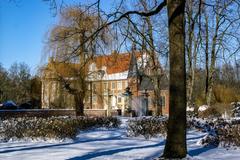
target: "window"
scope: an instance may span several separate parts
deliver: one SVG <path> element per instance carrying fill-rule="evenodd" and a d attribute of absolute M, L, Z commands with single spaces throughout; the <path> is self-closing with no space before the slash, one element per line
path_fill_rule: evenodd
<path fill-rule="evenodd" d="M 122 82 L 118 82 L 117 84 L 117 88 L 118 90 L 122 90 Z"/>
<path fill-rule="evenodd" d="M 93 92 L 96 92 L 96 84 L 92 84 L 92 88 Z"/>
<path fill-rule="evenodd" d="M 107 83 L 104 83 L 104 89 L 106 92 L 107 88 Z"/>
<path fill-rule="evenodd" d="M 166 107 L 165 106 L 165 96 L 161 96 L 160 103 L 162 108 Z"/>
<path fill-rule="evenodd" d="M 120 97 L 118 97 L 118 103 L 121 103 L 122 102 L 122 98 Z"/>
<path fill-rule="evenodd" d="M 92 102 L 95 103 L 97 102 L 97 97 L 98 96 L 94 95 L 92 97 Z"/>
<path fill-rule="evenodd" d="M 112 82 L 112 89 L 115 89 L 115 82 Z"/>
<path fill-rule="evenodd" d="M 85 98 L 85 102 L 90 103 L 91 99 L 91 96 L 88 96 Z"/>

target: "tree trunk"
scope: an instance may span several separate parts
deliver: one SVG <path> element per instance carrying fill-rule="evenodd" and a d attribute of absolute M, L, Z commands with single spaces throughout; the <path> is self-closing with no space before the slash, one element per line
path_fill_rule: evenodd
<path fill-rule="evenodd" d="M 167 1 L 169 28 L 169 33 L 170 65 L 170 99 L 169 118 L 167 136 L 166 144 L 165 147 L 163 157 L 168 158 L 181 158 L 185 157 L 187 152 L 186 139 L 186 81 L 185 58 L 185 42 L 184 15 L 185 1 L 181 0 L 169 0 Z"/>
<path fill-rule="evenodd" d="M 217 30 L 213 39 L 212 45 L 211 58 L 211 62 L 208 78 L 208 84 L 207 93 L 207 97 L 206 101 L 208 106 L 209 106 L 211 105 L 212 95 L 213 88 L 214 82 L 215 65 L 216 63 L 216 48 Z"/>
<path fill-rule="evenodd" d="M 194 101 L 195 101 L 194 97 L 193 92 L 195 85 L 195 75 L 197 63 L 197 53 L 198 43 L 199 43 L 198 39 L 199 38 L 195 39 L 194 46 L 193 57 L 193 61 L 192 72 L 191 70 L 192 74 L 191 85 L 190 94 L 189 92 L 190 96 L 190 102 L 191 106 L 194 106 Z M 198 35 L 200 36 L 199 33 Z"/>
<path fill-rule="evenodd" d="M 153 73 L 154 79 L 153 77 L 154 91 L 155 96 L 156 104 L 155 102 L 156 108 L 156 116 L 161 116 L 163 114 L 162 107 L 160 102 L 161 96 L 161 86 L 160 81 L 162 73 L 160 72 L 159 71 L 161 66 L 157 63 L 156 56 L 157 58 L 154 44 L 153 33 L 153 29 L 150 17 L 147 17 L 146 20 L 148 28 L 147 34 L 148 34 L 150 46 L 150 50 L 149 54 L 150 58 L 150 65 Z M 144 7 L 145 11 L 147 11 L 147 7 L 145 3 Z"/>
<path fill-rule="evenodd" d="M 205 89 L 206 101 L 207 105 L 209 106 L 211 105 L 212 97 L 213 88 L 214 82 L 214 77 L 217 54 L 217 50 L 216 49 L 218 41 L 217 38 L 218 38 L 219 30 L 221 24 L 220 21 L 220 17 L 219 8 L 217 7 L 215 20 L 216 26 L 215 24 L 215 29 L 214 34 L 212 39 L 210 61 L 210 67 L 209 65 L 209 61 L 208 52 L 206 52 L 206 68 L 207 72 L 206 79 L 206 91 Z M 206 15 L 206 31 L 207 37 L 209 37 L 208 32 L 208 18 Z M 206 39 L 206 45 L 208 45 L 208 39 Z M 206 46 L 206 49 L 208 49 L 208 46 Z"/>
<path fill-rule="evenodd" d="M 208 80 L 207 96 L 206 99 L 207 105 L 209 106 L 211 105 L 212 97 L 212 96 L 214 81 L 215 65 L 216 58 L 215 56 L 211 58 L 214 60 L 212 60 L 209 73 Z"/>
<path fill-rule="evenodd" d="M 76 116 L 84 116 L 84 105 L 82 96 L 79 94 L 75 94 L 74 96 L 75 104 L 75 108 Z"/>
<path fill-rule="evenodd" d="M 207 103 L 208 92 L 209 88 L 209 56 L 208 58 L 209 54 L 208 56 L 209 46 L 209 36 L 208 31 L 209 33 L 208 26 L 208 19 L 207 15 L 205 15 L 205 19 L 206 23 L 205 21 L 206 25 L 205 24 L 206 28 L 205 26 L 206 37 L 205 52 L 205 68 L 206 72 L 205 83 L 205 99 Z"/>
<path fill-rule="evenodd" d="M 188 8 L 187 14 L 187 24 L 188 28 L 186 32 L 188 35 L 188 41 L 186 45 L 187 53 L 188 66 L 187 71 L 188 71 L 187 82 L 187 105 L 190 106 L 194 106 L 194 92 L 195 80 L 195 76 L 197 61 L 197 56 L 199 44 L 202 41 L 200 40 L 201 34 L 201 27 L 198 28 L 198 32 L 196 29 L 197 29 L 198 17 L 200 13 L 195 13 L 194 15 L 194 10 L 195 10 L 193 1 L 188 1 L 186 5 L 189 5 L 185 8 Z"/>
<path fill-rule="evenodd" d="M 157 75 L 155 79 L 154 77 L 154 91 L 156 103 L 156 116 L 160 116 L 163 115 L 162 107 L 160 102 L 161 98 L 161 91 L 160 84 L 160 80 Z"/>
<path fill-rule="evenodd" d="M 189 75 L 188 79 L 189 77 L 187 84 L 187 102 L 188 106 L 194 106 L 194 97 L 193 92 L 195 84 L 195 73 L 197 62 L 197 52 L 198 42 L 199 44 L 198 37 L 197 39 L 194 35 L 193 37 L 194 45 L 193 51 L 191 49 L 192 54 L 191 63 L 191 67 L 189 67 Z"/>
<path fill-rule="evenodd" d="M 189 10 L 187 16 L 187 22 L 188 30 L 187 28 L 188 38 L 188 43 L 186 44 L 187 58 L 188 73 L 187 80 L 187 104 L 188 106 L 192 106 L 192 96 L 193 84 L 192 86 L 193 78 L 193 74 L 192 70 L 193 66 L 192 65 L 193 61 L 192 56 L 192 47 L 194 31 L 193 23 L 194 23 L 192 19 L 193 12 L 192 11 L 192 1 L 189 1 L 188 6 L 189 6 Z"/>

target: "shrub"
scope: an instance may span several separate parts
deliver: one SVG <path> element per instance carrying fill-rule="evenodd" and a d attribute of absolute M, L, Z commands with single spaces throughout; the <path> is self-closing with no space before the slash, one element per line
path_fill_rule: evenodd
<path fill-rule="evenodd" d="M 218 104 L 215 104 L 207 108 L 205 111 L 199 112 L 198 116 L 202 118 L 213 118 L 220 117 L 226 113 L 226 116 L 230 116 L 232 113 L 232 108 L 230 104 L 216 103 Z"/>
<path fill-rule="evenodd" d="M 128 136 L 138 136 L 142 135 L 143 136 L 147 139 L 152 138 L 150 137 L 155 137 L 159 135 L 163 135 L 164 136 L 166 135 L 167 127 L 167 118 L 163 117 L 141 117 L 143 118 L 138 118 L 132 119 L 128 121 L 127 132 Z"/>
<path fill-rule="evenodd" d="M 19 139 L 27 137 L 32 138 L 47 138 L 62 139 L 69 138 L 74 139 L 80 130 L 83 130 L 88 129 L 94 127 L 105 127 L 109 128 L 113 127 L 117 127 L 120 125 L 120 121 L 117 118 L 109 117 L 56 117 L 42 118 L 30 117 L 27 117 L 23 118 L 13 118 L 4 120 L 0 122 L 0 139 L 3 141 L 7 141 L 11 139 L 12 138 L 17 138 Z"/>
<path fill-rule="evenodd" d="M 221 142 L 220 144 L 225 147 L 236 146 L 240 146 L 240 124 L 234 124 L 236 125 L 229 124 L 227 125 L 226 126 L 217 128 L 216 130 L 218 137 L 219 141 Z"/>
<path fill-rule="evenodd" d="M 240 102 L 235 102 L 231 103 L 233 109 L 232 110 L 232 116 L 236 117 L 240 117 Z"/>
<path fill-rule="evenodd" d="M 240 120 L 236 120 L 234 119 L 230 120 L 220 119 L 222 118 L 214 119 L 206 119 L 206 120 L 194 118 L 190 118 L 189 120 L 188 118 L 188 127 L 192 129 L 195 128 L 200 130 L 204 132 L 208 132 L 208 133 L 204 138 L 200 140 L 200 144 L 205 146 L 210 145 L 218 146 L 219 145 L 226 147 L 237 146 L 239 147 L 240 145 Z"/>
<path fill-rule="evenodd" d="M 238 94 L 236 93 L 239 93 L 237 89 L 231 86 L 232 87 L 228 86 L 219 84 L 217 85 L 213 88 L 213 92 L 214 96 L 216 102 L 223 103 L 230 103 L 234 101 L 237 101 L 238 97 L 237 98 Z"/>
<path fill-rule="evenodd" d="M 217 147 L 219 145 L 219 141 L 218 137 L 211 134 L 208 134 L 205 136 L 201 139 L 199 139 L 201 140 L 197 143 L 204 146 L 211 146 L 209 145 Z"/>
<path fill-rule="evenodd" d="M 215 108 L 217 107 L 210 107 L 204 111 L 200 112 L 199 112 L 198 116 L 204 118 L 210 118 L 217 117 L 221 117 L 221 113 Z"/>

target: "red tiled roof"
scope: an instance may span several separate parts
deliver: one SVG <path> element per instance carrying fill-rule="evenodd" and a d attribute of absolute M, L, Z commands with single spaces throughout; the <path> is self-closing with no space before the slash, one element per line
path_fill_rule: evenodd
<path fill-rule="evenodd" d="M 128 70 L 129 68 L 130 61 L 131 57 L 131 54 L 129 53 L 124 53 L 116 54 L 118 53 L 114 53 L 110 55 L 99 56 L 94 59 L 95 64 L 96 62 L 96 66 L 99 70 L 100 69 L 104 66 L 106 67 L 106 70 L 107 74 L 111 74 L 123 72 Z M 140 55 L 140 53 L 137 53 L 136 56 L 139 57 Z"/>
<path fill-rule="evenodd" d="M 131 58 L 131 53 L 113 53 L 109 55 L 104 55 L 98 56 L 93 59 L 94 60 L 88 63 L 90 64 L 94 62 L 96 65 L 97 69 L 102 69 L 103 65 L 104 67 L 105 65 L 107 74 L 122 73 L 120 72 L 128 71 Z M 71 77 L 77 74 L 76 73 L 76 72 L 80 66 L 79 64 L 69 63 L 63 63 L 54 61 L 50 61 L 45 69 L 51 71 L 56 72 L 62 76 L 67 77 Z M 142 53 L 138 52 L 134 54 L 137 58 L 141 56 L 141 54 Z"/>

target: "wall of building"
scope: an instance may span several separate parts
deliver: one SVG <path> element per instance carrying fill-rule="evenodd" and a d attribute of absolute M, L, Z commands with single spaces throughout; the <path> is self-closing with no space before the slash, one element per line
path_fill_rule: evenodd
<path fill-rule="evenodd" d="M 162 110 L 164 115 L 169 115 L 169 90 L 162 90 L 161 92 L 161 96 L 163 96 L 165 100 L 165 102 L 163 106 L 163 110 Z"/>
<path fill-rule="evenodd" d="M 122 80 L 110 80 L 106 81 L 106 80 L 99 81 L 95 81 L 89 82 L 89 87 L 88 87 L 90 92 L 87 94 L 86 101 L 86 107 L 90 109 L 107 109 L 107 106 L 110 104 L 113 110 L 114 109 L 121 109 L 125 104 L 123 93 L 125 92 L 125 88 L 128 86 L 126 78 L 125 80 L 120 79 Z M 92 93 L 91 95 L 91 91 L 92 89 Z"/>
<path fill-rule="evenodd" d="M 99 81 L 94 81 L 89 83 L 89 91 L 86 96 L 85 101 L 85 109 L 108 109 L 108 105 L 111 104 L 112 110 L 121 109 L 123 113 L 128 105 L 126 98 L 123 94 L 128 86 L 128 81 L 127 79 L 121 80 Z M 45 79 L 42 84 L 42 108 L 46 108 L 55 109 L 63 108 L 74 109 L 74 100 L 73 96 L 68 93 L 60 86 L 59 82 L 52 80 L 47 80 Z M 161 95 L 164 99 L 164 104 L 162 107 L 163 114 L 165 115 L 169 113 L 169 90 L 162 90 Z M 147 91 L 148 95 L 148 110 L 155 114 L 156 110 L 154 95 L 154 91 Z M 135 87 L 132 86 L 131 90 L 133 93 L 133 97 L 143 97 L 142 92 L 138 91 L 135 84 Z M 92 91 L 92 97 L 91 94 L 91 89 Z M 134 102 L 137 103 L 137 101 Z"/>
<path fill-rule="evenodd" d="M 42 82 L 42 108 L 45 109 L 65 109 L 63 108 L 73 109 L 74 107 L 74 97 L 70 94 L 65 91 L 58 81 L 51 79 L 44 79 Z"/>

